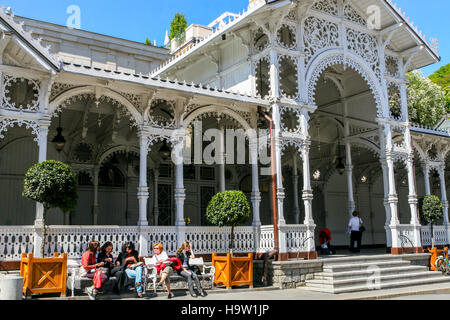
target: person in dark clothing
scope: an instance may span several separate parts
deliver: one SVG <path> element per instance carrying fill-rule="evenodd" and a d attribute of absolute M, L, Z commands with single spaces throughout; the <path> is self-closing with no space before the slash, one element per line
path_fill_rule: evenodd
<path fill-rule="evenodd" d="M 194 290 L 194 286 L 193 282 L 196 282 L 197 288 L 203 298 L 207 295 L 205 291 L 202 287 L 197 273 L 200 273 L 198 266 L 190 266 L 189 261 L 190 258 L 195 258 L 195 257 L 192 251 L 190 243 L 186 240 L 182 245 L 177 251 L 176 256 L 180 261 L 183 267 L 177 271 L 178 274 L 186 279 L 188 283 L 190 293 L 192 297 L 198 297 Z"/>
<path fill-rule="evenodd" d="M 138 252 L 135 249 L 135 245 L 131 242 L 123 244 L 122 251 L 116 261 L 116 266 L 120 268 L 120 273 L 118 268 L 115 274 L 118 279 L 118 289 L 126 288 L 134 284 L 139 298 L 143 298 L 143 289 L 142 282 L 143 268 L 141 265 L 137 266 L 132 265 L 138 264 L 139 258 Z"/>
<path fill-rule="evenodd" d="M 107 269 L 108 269 L 108 277 L 111 277 L 111 272 L 114 268 L 115 267 L 113 254 L 112 256 L 113 244 L 110 242 L 106 242 L 100 249 L 99 253 L 97 257 L 97 263 L 101 263 L 102 262 L 104 263 L 103 267 Z"/>

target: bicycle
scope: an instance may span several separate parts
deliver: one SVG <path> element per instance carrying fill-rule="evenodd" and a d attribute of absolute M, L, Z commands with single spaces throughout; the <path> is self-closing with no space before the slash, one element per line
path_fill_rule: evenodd
<path fill-rule="evenodd" d="M 450 261 L 448 260 L 448 256 L 444 254 L 445 255 L 440 256 L 436 259 L 435 264 L 436 270 L 440 271 L 445 275 L 449 275 L 450 273 Z"/>

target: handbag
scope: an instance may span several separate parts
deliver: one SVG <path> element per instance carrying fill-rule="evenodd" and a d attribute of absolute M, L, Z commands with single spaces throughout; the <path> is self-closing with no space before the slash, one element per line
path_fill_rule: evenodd
<path fill-rule="evenodd" d="M 99 269 L 98 268 L 95 272 L 95 274 L 93 280 L 93 284 L 96 289 L 100 289 L 102 284 L 102 276 L 101 278 L 102 271 Z"/>
<path fill-rule="evenodd" d="M 361 232 L 365 232 L 366 230 L 366 229 L 361 222 L 361 219 L 359 219 L 360 223 L 359 231 Z"/>

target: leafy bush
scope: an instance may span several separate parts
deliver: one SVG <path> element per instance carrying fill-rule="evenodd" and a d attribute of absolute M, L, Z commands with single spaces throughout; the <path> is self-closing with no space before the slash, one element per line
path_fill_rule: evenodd
<path fill-rule="evenodd" d="M 170 25 L 170 32 L 169 39 L 171 40 L 178 37 L 179 36 L 184 32 L 188 26 L 186 18 L 183 14 L 179 13 L 176 13 Z"/>
<path fill-rule="evenodd" d="M 434 248 L 434 235 L 433 226 L 437 221 L 443 217 L 443 204 L 437 196 L 433 195 L 425 196 L 425 197 L 419 201 L 419 210 L 422 222 L 423 223 L 431 224 L 432 248 Z"/>
<path fill-rule="evenodd" d="M 437 85 L 417 71 L 407 73 L 406 77 L 408 82 L 407 93 L 408 99 L 409 116 L 411 121 L 418 124 L 430 127 L 434 127 L 442 118 L 446 112 L 446 105 L 447 103 L 445 93 L 442 88 Z"/>
<path fill-rule="evenodd" d="M 234 245 L 234 227 L 246 223 L 250 220 L 250 206 L 246 196 L 242 191 L 225 191 L 214 196 L 208 205 L 206 213 L 206 217 L 207 221 L 216 226 L 221 227 L 232 226 L 231 234 L 230 251 L 232 252 Z"/>
<path fill-rule="evenodd" d="M 430 196 L 425 196 L 425 198 L 423 199 L 421 214 L 422 219 L 428 224 L 435 224 L 438 220 L 443 218 L 443 205 L 439 198 L 437 196 L 433 195 L 428 195 Z"/>
<path fill-rule="evenodd" d="M 54 208 L 58 208 L 65 212 L 72 210 L 77 205 L 77 192 L 76 188 L 77 184 L 75 176 L 71 167 L 61 162 L 50 160 L 32 166 L 26 173 L 24 181 L 24 187 L 22 195 L 26 198 L 41 203 L 44 207 L 44 235 L 41 250 L 42 257 L 44 257 L 44 252 L 46 233 L 46 214 L 49 209 Z"/>
<path fill-rule="evenodd" d="M 58 208 L 65 212 L 69 211 L 75 207 L 77 203 L 76 179 L 71 167 L 61 162 L 50 160 L 32 166 L 26 173 L 24 183 L 23 196 L 29 199 L 42 203 L 45 209 Z"/>

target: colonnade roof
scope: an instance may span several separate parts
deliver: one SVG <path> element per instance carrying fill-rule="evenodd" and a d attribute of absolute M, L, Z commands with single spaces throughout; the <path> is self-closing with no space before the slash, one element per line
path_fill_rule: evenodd
<path fill-rule="evenodd" d="M 410 50 L 416 48 L 420 51 L 412 60 L 413 69 L 417 69 L 440 61 L 441 59 L 437 49 L 428 42 L 425 36 L 413 23 L 400 8 L 395 5 L 392 0 L 383 0 L 380 7 L 382 18 L 382 29 L 371 33 L 383 35 L 398 27 L 398 31 L 392 38 L 392 43 L 400 43 L 402 48 L 398 54 L 411 54 Z M 279 9 L 293 3 L 293 1 L 285 0 L 260 0 L 232 21 L 216 30 L 209 36 L 198 43 L 195 43 L 192 48 L 181 54 L 173 57 L 155 69 L 151 74 L 152 76 L 165 75 L 167 72 L 172 71 L 175 66 L 180 67 L 184 64 L 188 63 L 202 55 L 202 52 L 216 45 L 217 39 L 221 39 L 222 36 L 242 29 L 254 22 L 253 19 L 261 14 L 270 14 Z M 359 7 L 369 8 L 373 4 L 379 6 L 380 2 L 376 0 L 360 0 L 351 2 Z M 227 39 L 223 42 L 231 40 Z"/>

